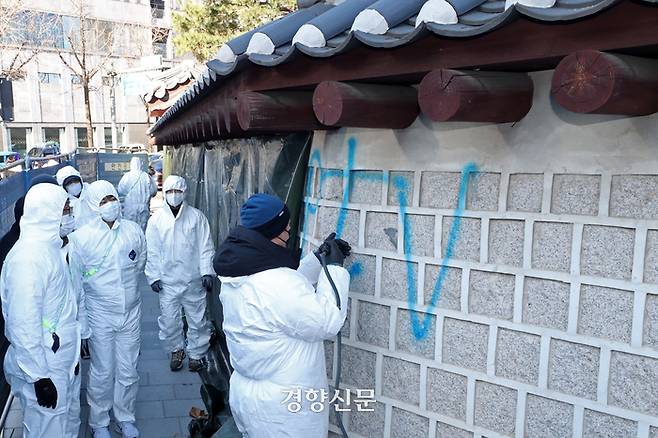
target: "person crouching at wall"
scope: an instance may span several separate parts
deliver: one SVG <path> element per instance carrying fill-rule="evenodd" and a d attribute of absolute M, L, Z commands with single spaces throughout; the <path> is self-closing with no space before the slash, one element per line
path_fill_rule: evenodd
<path fill-rule="evenodd" d="M 331 235 L 322 246 L 329 272 L 336 286 L 343 306 L 339 309 L 331 284 L 322 269 L 319 252 L 309 254 L 300 262 L 298 251 L 287 247 L 290 236 L 289 213 L 287 207 L 279 198 L 264 194 L 255 194 L 241 207 L 240 218 L 241 225 L 233 229 L 218 250 L 214 259 L 214 266 L 222 284 L 220 296 L 223 307 L 223 326 L 234 371 L 230 380 L 229 404 L 239 430 L 245 437 L 254 438 L 289 437 L 294 438 L 327 437 L 329 409 L 316 412 L 305 405 L 298 413 L 290 412 L 284 403 L 285 393 L 295 389 L 322 391 L 328 389 L 323 341 L 335 337 L 345 322 L 350 275 L 342 266 L 350 251 L 349 245 Z"/>

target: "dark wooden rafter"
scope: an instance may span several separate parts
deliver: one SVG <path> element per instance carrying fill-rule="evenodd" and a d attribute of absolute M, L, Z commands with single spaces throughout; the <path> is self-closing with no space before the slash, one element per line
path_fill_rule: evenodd
<path fill-rule="evenodd" d="M 567 110 L 578 113 L 609 114 L 632 116 L 646 115 L 658 112 L 658 60 L 606 53 L 594 50 L 582 50 L 574 53 L 564 58 L 557 67 L 552 78 L 551 92 L 556 101 Z"/>
<path fill-rule="evenodd" d="M 547 23 L 521 17 L 489 33 L 473 38 L 446 38 L 429 35 L 405 46 L 385 50 L 361 46 L 329 59 L 298 56 L 289 62 L 273 68 L 250 65 L 238 74 L 222 79 L 222 85 L 202 100 L 211 100 L 218 104 L 220 99 L 233 99 L 241 93 L 249 91 L 262 92 L 303 87 L 313 87 L 324 81 L 360 81 L 372 83 L 416 83 L 431 71 L 439 69 L 470 69 L 478 67 L 483 70 L 528 71 L 554 68 L 563 57 L 579 50 L 595 48 L 603 51 L 640 50 L 658 53 L 658 8 L 631 1 L 622 1 L 612 7 L 578 22 L 555 22 Z M 164 128 L 172 127 L 174 133 L 184 129 L 186 119 L 203 110 L 198 102 L 177 113 L 154 133 L 157 144 L 166 144 L 159 139 Z M 518 45 L 520 34 L 524 43 Z M 287 122 L 282 116 L 281 123 Z"/>
<path fill-rule="evenodd" d="M 481 72 L 441 69 L 428 73 L 420 84 L 418 96 L 420 107 L 424 114 L 434 121 L 457 121 L 503 123 L 519 121 L 526 115 L 532 106 L 533 92 L 533 82 L 527 74 L 521 73 Z"/>
<path fill-rule="evenodd" d="M 316 119 L 313 112 L 312 95 L 311 91 L 278 91 L 262 93 L 250 92 L 239 93 L 237 101 L 237 109 L 238 121 L 242 129 L 246 131 L 265 132 L 286 132 L 309 131 L 324 128 Z"/>
<path fill-rule="evenodd" d="M 316 117 L 322 124 L 333 127 L 350 127 L 402 129 L 411 125 L 419 114 L 416 89 L 410 86 L 403 86 L 351 83 L 344 83 L 333 81 L 326 81 L 319 84 L 316 88 L 313 95 L 313 109 Z"/>

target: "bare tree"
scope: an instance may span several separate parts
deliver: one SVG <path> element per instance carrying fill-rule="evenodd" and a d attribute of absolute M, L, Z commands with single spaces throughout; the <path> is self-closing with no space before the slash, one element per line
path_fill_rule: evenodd
<path fill-rule="evenodd" d="M 90 93 L 95 90 L 92 84 L 93 78 L 98 74 L 108 70 L 113 59 L 119 56 L 124 57 L 140 57 L 143 46 L 143 33 L 151 31 L 132 24 L 106 21 L 92 18 L 89 2 L 82 0 L 70 0 L 72 16 L 66 18 L 71 21 L 62 24 L 64 43 L 64 47 L 58 50 L 59 57 L 68 70 L 74 75 L 83 91 L 87 132 L 87 147 L 94 148 L 91 104 Z"/>
<path fill-rule="evenodd" d="M 56 15 L 26 9 L 24 0 L 0 0 L 0 76 L 10 79 L 21 79 L 25 77 L 25 66 L 33 60 L 44 47 L 53 47 L 56 43 Z"/>

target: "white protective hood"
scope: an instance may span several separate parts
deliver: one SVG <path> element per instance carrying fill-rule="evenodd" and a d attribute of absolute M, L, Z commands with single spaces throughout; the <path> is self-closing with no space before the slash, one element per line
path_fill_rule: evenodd
<path fill-rule="evenodd" d="M 96 213 L 100 218 L 100 201 L 107 196 L 114 196 L 118 202 L 119 198 L 117 191 L 110 182 L 103 180 L 99 180 L 89 184 L 87 192 L 87 201 L 90 209 Z"/>
<path fill-rule="evenodd" d="M 56 176 L 57 183 L 61 186 L 63 185 L 65 180 L 70 177 L 73 176 L 79 177 L 82 182 L 82 177 L 78 170 L 71 166 L 66 166 L 57 171 Z"/>
<path fill-rule="evenodd" d="M 24 206 L 24 213 L 20 221 L 21 237 L 25 236 L 26 238 L 35 239 L 57 243 L 62 241 L 59 235 L 60 224 L 62 219 L 64 207 L 69 196 L 64 189 L 58 186 L 51 184 L 39 184 L 32 187 L 26 194 Z"/>

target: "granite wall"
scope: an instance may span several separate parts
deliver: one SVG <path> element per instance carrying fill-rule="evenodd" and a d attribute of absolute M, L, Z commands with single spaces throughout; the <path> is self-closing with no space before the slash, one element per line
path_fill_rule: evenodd
<path fill-rule="evenodd" d="M 343 385 L 351 390 L 374 388 L 378 402 L 374 413 L 352 411 L 343 417 L 352 437 L 446 438 L 467 437 L 658 437 L 658 116 L 635 118 L 574 115 L 556 106 L 549 97 L 551 71 L 533 74 L 535 97 L 532 111 L 520 123 L 501 125 L 461 123 L 434 124 L 421 117 L 408 130 L 396 131 L 350 129 L 316 133 L 309 168 L 303 237 L 305 251 L 315 247 L 327 233 L 335 230 L 355 248 L 356 255 L 348 262 L 352 277 L 348 319 L 343 330 Z M 334 342 L 326 342 L 329 378 L 336 368 Z"/>

